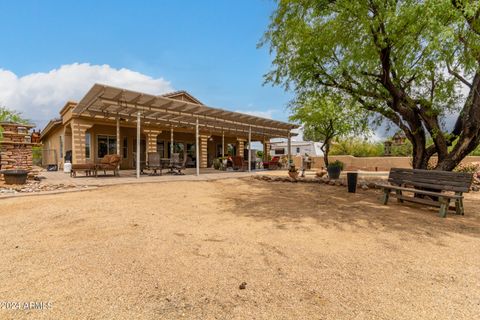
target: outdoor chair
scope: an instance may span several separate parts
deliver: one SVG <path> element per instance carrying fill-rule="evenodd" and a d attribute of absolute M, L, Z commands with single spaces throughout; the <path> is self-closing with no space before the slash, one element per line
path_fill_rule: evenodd
<path fill-rule="evenodd" d="M 70 176 L 72 177 L 76 177 L 78 171 L 83 171 L 85 172 L 85 176 L 92 176 L 92 175 L 96 177 L 97 175 L 97 168 L 95 164 L 93 163 L 87 163 L 83 164 L 72 164 L 72 167 L 70 172 Z"/>
<path fill-rule="evenodd" d="M 150 174 L 153 175 L 162 175 L 162 165 L 160 155 L 158 152 L 149 152 L 148 155 L 148 169 L 154 171 Z M 156 172 L 159 171 L 159 174 Z"/>
<path fill-rule="evenodd" d="M 186 167 L 196 167 L 196 162 L 191 156 L 187 156 Z"/>
<path fill-rule="evenodd" d="M 232 159 L 232 166 L 234 170 L 237 170 L 244 171 L 244 167 L 245 163 L 243 159 L 243 157 L 239 156 L 233 156 Z"/>
<path fill-rule="evenodd" d="M 280 158 L 279 156 L 275 156 L 269 161 L 263 162 L 263 165 L 264 169 L 270 169 L 268 170 L 275 169 L 280 169 L 281 167 Z"/>
<path fill-rule="evenodd" d="M 172 168 L 175 174 L 179 175 L 183 175 L 186 174 L 181 171 L 185 169 L 186 169 L 186 164 L 187 158 L 185 157 L 183 161 L 180 161 L 180 154 L 178 153 L 173 153 L 172 162 Z"/>
<path fill-rule="evenodd" d="M 104 171 L 104 175 L 106 175 L 106 171 L 113 171 L 113 176 L 118 176 L 119 174 L 119 164 L 121 160 L 121 159 L 120 155 L 114 154 L 110 154 L 112 155 L 105 155 L 100 162 L 100 163 L 96 165 L 96 170 L 102 170 Z"/>

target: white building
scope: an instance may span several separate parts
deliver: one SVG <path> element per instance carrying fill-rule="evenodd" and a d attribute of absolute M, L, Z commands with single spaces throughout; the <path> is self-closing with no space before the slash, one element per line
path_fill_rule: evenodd
<path fill-rule="evenodd" d="M 306 141 L 297 141 L 291 140 L 291 152 L 292 156 L 300 155 L 303 156 L 307 155 L 310 156 L 323 156 L 323 153 L 320 148 L 322 144 L 318 142 Z M 279 156 L 288 154 L 288 142 L 284 140 L 280 141 L 271 141 L 271 145 L 270 154 L 272 156 Z"/>

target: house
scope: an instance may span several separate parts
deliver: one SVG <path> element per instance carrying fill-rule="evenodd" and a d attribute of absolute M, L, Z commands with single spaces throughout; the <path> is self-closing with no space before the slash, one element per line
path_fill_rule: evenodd
<path fill-rule="evenodd" d="M 243 156 L 248 140 L 263 142 L 265 154 L 268 154 L 269 142 L 271 138 L 288 138 L 292 135 L 290 131 L 298 126 L 292 124 L 211 107 L 205 105 L 186 91 L 179 91 L 162 95 L 153 95 L 100 84 L 95 84 L 79 102 L 68 101 L 60 111 L 60 117 L 49 122 L 41 133 L 41 140 L 44 149 L 50 151 L 44 162 L 52 161 L 56 158 L 61 168 L 66 159 L 76 163 L 96 163 L 109 154 L 119 154 L 121 158 L 120 169 L 133 169 L 138 162 L 134 161 L 139 150 L 140 157 L 138 161 L 147 161 L 147 152 L 159 152 L 163 158 L 171 158 L 172 153 L 179 153 L 181 159 L 188 159 L 187 163 L 192 163 L 199 168 L 210 167 L 216 157 L 228 154 Z"/>
<path fill-rule="evenodd" d="M 323 156 L 323 153 L 320 148 L 322 144 L 318 142 L 306 141 L 291 141 L 291 149 L 290 151 L 291 155 L 295 156 L 299 155 L 303 156 L 307 154 L 309 156 Z M 270 151 L 270 156 L 280 156 L 288 154 L 288 142 L 284 138 L 279 141 L 271 142 Z"/>

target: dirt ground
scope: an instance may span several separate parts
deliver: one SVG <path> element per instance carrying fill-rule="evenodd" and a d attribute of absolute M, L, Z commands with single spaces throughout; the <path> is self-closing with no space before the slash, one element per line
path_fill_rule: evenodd
<path fill-rule="evenodd" d="M 170 182 L 106 187 L 91 191 L 0 200 L 0 319 L 330 319 L 476 319 L 480 313 L 480 192 L 466 195 L 466 216 L 449 215 L 446 219 L 437 217 L 437 209 L 422 208 L 417 205 L 401 205 L 392 200 L 389 206 L 379 205 L 378 191 L 370 190 L 348 195 L 344 187 L 311 184 L 267 182 L 244 178 L 213 181 Z"/>

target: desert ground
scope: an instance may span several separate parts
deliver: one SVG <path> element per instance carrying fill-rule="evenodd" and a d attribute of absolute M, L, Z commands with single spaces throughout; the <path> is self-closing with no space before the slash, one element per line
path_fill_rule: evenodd
<path fill-rule="evenodd" d="M 437 217 L 437 209 L 396 203 L 393 199 L 388 206 L 378 204 L 379 191 L 371 190 L 348 194 L 344 187 L 313 184 L 270 182 L 243 178 L 211 181 L 185 181 L 109 186 L 90 191 L 6 199 L 0 200 L 0 304 L 0 319 L 476 319 L 480 313 L 480 192 L 466 195 L 466 216 L 451 215 L 444 219 Z M 14 302 L 44 302 L 47 307 L 13 310 Z"/>

